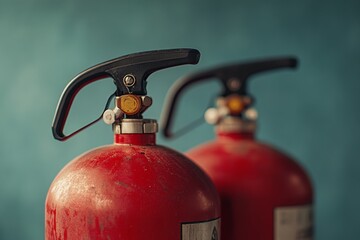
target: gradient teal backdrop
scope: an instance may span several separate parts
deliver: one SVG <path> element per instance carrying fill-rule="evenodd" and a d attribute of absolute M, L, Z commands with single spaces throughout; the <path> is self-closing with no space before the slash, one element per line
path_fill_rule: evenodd
<path fill-rule="evenodd" d="M 297 55 L 300 61 L 299 69 L 295 71 L 283 71 L 254 78 L 250 84 L 251 93 L 257 98 L 256 106 L 260 114 L 258 138 L 271 143 L 295 157 L 311 174 L 316 191 L 316 237 L 322 240 L 357 239 L 360 234 L 360 188 L 359 133 L 360 113 L 359 109 L 360 73 L 360 0 L 337 1 L 287 0 L 264 1 L 258 0 L 210 1 L 173 1 L 159 0 L 117 1 L 113 0 L 91 1 L 0 0 L 0 68 L 1 72 L 0 103 L 1 114 L 0 121 L 0 240 L 43 239 L 44 223 L 44 203 L 48 187 L 61 168 L 74 157 L 94 147 L 112 142 L 112 131 L 102 122 L 64 143 L 55 141 L 52 137 L 50 128 L 55 108 L 60 95 L 67 82 L 79 72 L 100 62 L 126 54 L 148 50 L 184 47 L 198 48 L 203 54 L 198 66 L 184 66 L 158 72 L 149 78 L 148 91 L 154 100 L 154 106 L 147 112 L 146 117 L 159 118 L 164 98 L 168 89 L 177 78 L 184 74 L 226 62 L 282 55 Z M 112 83 L 108 80 L 109 85 L 103 84 L 89 88 L 75 109 L 72 120 L 75 125 L 92 120 L 86 117 L 87 112 L 99 114 L 92 106 L 104 104 L 108 93 L 113 90 Z M 192 132 L 174 141 L 166 141 L 159 135 L 159 143 L 182 151 L 214 137 L 212 127 L 205 124 Z M 197 101 L 209 101 L 198 94 L 187 107 L 187 115 L 181 114 L 178 122 L 185 122 L 191 115 L 198 116 L 203 111 Z M 209 91 L 215 92 L 215 86 L 208 86 Z"/>

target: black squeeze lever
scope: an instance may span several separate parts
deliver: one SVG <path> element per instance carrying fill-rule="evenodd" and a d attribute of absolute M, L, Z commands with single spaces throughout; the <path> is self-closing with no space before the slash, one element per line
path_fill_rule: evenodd
<path fill-rule="evenodd" d="M 162 119 L 161 123 L 163 135 L 168 138 L 173 137 L 173 133 L 171 131 L 175 109 L 180 95 L 186 88 L 195 83 L 207 80 L 214 79 L 220 80 L 223 86 L 223 91 L 220 95 L 225 97 L 232 94 L 236 94 L 244 96 L 247 95 L 247 91 L 246 87 L 248 78 L 253 75 L 262 72 L 282 68 L 295 68 L 297 64 L 297 59 L 292 57 L 285 57 L 283 58 L 276 58 L 257 61 L 226 65 L 186 76 L 178 80 L 170 90 L 166 99 L 162 115 Z"/>
<path fill-rule="evenodd" d="M 53 137 L 58 140 L 63 141 L 67 139 L 100 120 L 102 116 L 85 126 L 68 135 L 64 135 L 63 131 L 65 123 L 73 101 L 77 93 L 85 86 L 95 81 L 107 78 L 112 78 L 117 88 L 115 94 L 117 97 L 129 93 L 137 95 L 146 95 L 146 78 L 152 73 L 158 70 L 175 66 L 187 64 L 197 64 L 200 57 L 199 51 L 192 49 L 171 49 L 167 50 L 160 50 L 137 53 L 124 56 L 96 65 L 80 73 L 73 79 L 69 83 L 64 90 L 60 98 L 55 114 L 52 126 Z"/>

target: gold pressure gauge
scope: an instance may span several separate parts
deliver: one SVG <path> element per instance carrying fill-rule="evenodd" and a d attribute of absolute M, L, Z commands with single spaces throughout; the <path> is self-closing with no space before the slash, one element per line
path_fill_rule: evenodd
<path fill-rule="evenodd" d="M 128 95 L 123 95 L 118 98 L 117 106 L 119 107 L 121 111 L 128 115 L 134 115 L 140 112 L 142 106 L 140 97 L 130 94 L 126 94 Z"/>

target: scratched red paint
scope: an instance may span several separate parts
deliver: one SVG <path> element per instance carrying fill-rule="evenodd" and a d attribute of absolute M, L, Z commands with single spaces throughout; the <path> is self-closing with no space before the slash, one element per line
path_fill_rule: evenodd
<path fill-rule="evenodd" d="M 143 136 L 130 134 L 124 138 L 117 136 L 114 145 L 103 146 L 83 154 L 66 165 L 51 184 L 46 200 L 45 233 L 47 240 L 102 239 L 115 239 L 138 240 L 148 239 L 167 240 L 180 240 L 182 222 L 204 221 L 220 217 L 220 205 L 217 193 L 209 178 L 193 163 L 182 155 L 165 147 L 155 145 L 155 135 L 151 134 Z"/>

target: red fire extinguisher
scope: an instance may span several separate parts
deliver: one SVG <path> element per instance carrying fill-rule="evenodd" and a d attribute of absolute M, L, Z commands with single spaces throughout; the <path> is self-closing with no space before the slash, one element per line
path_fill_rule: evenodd
<path fill-rule="evenodd" d="M 45 221 L 45 239 L 50 240 L 108 239 L 139 240 L 149 239 L 166 240 L 201 240 L 220 239 L 220 202 L 215 187 L 205 173 L 191 161 L 176 151 L 156 145 L 155 136 L 157 125 L 155 120 L 143 119 L 142 114 L 152 103 L 152 99 L 146 93 L 146 79 L 152 73 L 161 69 L 184 64 L 196 64 L 200 56 L 199 51 L 192 49 L 171 49 L 138 53 L 125 56 L 102 63 L 88 69 L 76 76 L 66 87 L 59 101 L 52 128 L 54 137 L 62 142 L 102 118 L 107 123 L 113 125 L 114 134 L 114 144 L 93 149 L 77 157 L 65 166 L 56 177 L 50 187 L 46 198 Z M 116 85 L 115 100 L 115 108 L 106 110 L 99 119 L 68 135 L 62 133 L 73 99 L 82 87 L 95 81 L 111 77 Z"/>
<path fill-rule="evenodd" d="M 305 170 L 290 157 L 270 145 L 257 141 L 254 136 L 256 128 L 257 113 L 252 106 L 254 99 L 247 93 L 247 79 L 254 74 L 275 69 L 296 67 L 297 61 L 293 58 L 278 58 L 223 66 L 206 71 L 193 74 L 178 80 L 170 90 L 163 114 L 163 132 L 165 136 L 170 137 L 174 136 L 171 130 L 174 111 L 179 97 L 183 91 L 191 85 L 198 82 L 213 79 L 220 80 L 224 89 L 217 99 L 215 108 L 208 109 L 205 114 L 205 118 L 208 122 L 216 125 L 216 139 L 189 150 L 186 155 L 196 163 L 211 177 L 221 197 L 222 211 L 222 240 L 308 240 L 313 239 L 313 223 L 312 214 L 313 192 L 311 182 Z"/>

